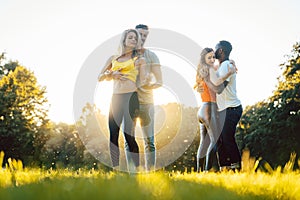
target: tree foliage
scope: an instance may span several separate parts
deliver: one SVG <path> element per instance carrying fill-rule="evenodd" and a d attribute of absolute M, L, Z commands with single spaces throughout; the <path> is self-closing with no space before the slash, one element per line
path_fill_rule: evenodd
<path fill-rule="evenodd" d="M 0 144 L 1 150 L 4 150 L 6 157 L 11 157 L 25 160 L 25 162 L 30 160 L 26 159 L 30 157 L 33 159 L 34 153 L 34 138 L 38 135 L 39 131 L 47 122 L 47 108 L 46 106 L 47 100 L 45 96 L 46 91 L 45 88 L 38 85 L 37 80 L 33 73 L 29 70 L 22 66 L 20 66 L 18 62 L 9 61 L 4 64 L 1 63 L 5 61 L 4 54 L 2 54 L 0 60 L 0 73 L 1 77 L 0 84 Z"/>
<path fill-rule="evenodd" d="M 284 165 L 289 160 L 290 152 L 295 152 L 299 157 L 300 151 L 300 69 L 300 43 L 296 43 L 293 47 L 291 54 L 287 56 L 287 61 L 280 65 L 283 71 L 282 75 L 278 78 L 278 85 L 272 96 L 267 99 L 252 106 L 248 106 L 245 110 L 242 118 L 240 122 L 238 131 L 241 136 L 240 143 L 241 147 L 250 149 L 252 156 L 262 157 L 272 164 L 273 166 Z"/>
<path fill-rule="evenodd" d="M 42 152 L 40 152 L 39 157 L 42 166 L 48 168 L 52 167 L 53 168 L 63 168 L 67 167 L 71 168 L 75 168 L 77 169 L 83 166 L 83 155 L 84 147 L 78 135 L 77 129 L 76 129 L 75 125 L 71 125 L 64 123 L 50 123 L 50 127 L 47 133 L 47 137 L 46 141 L 42 147 Z"/>

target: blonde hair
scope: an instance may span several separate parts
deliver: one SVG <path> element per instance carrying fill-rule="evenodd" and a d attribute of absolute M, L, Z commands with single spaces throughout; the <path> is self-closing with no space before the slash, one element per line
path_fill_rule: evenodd
<path fill-rule="evenodd" d="M 137 38 L 137 42 L 136 46 L 132 51 L 132 58 L 140 55 L 141 50 L 142 48 L 142 44 L 141 37 L 138 31 L 134 29 L 128 29 L 126 30 L 122 33 L 122 34 L 118 50 L 118 54 L 119 54 L 118 56 L 124 55 L 126 53 L 125 50 L 126 49 L 125 42 L 126 38 L 128 34 L 128 33 L 132 32 L 136 34 Z"/>
<path fill-rule="evenodd" d="M 201 80 L 209 75 L 209 67 L 206 63 L 205 61 L 205 57 L 208 53 L 213 52 L 213 49 L 211 48 L 205 48 L 201 51 L 200 55 L 200 59 L 199 63 L 197 67 L 197 78 L 199 78 Z"/>

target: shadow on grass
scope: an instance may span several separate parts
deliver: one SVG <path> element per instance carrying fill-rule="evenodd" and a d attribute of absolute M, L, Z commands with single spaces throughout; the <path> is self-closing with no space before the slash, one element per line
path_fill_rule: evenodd
<path fill-rule="evenodd" d="M 254 200 L 265 199 L 263 200 L 269 199 L 273 199 L 275 198 L 265 195 L 260 195 L 260 196 L 253 194 L 238 194 L 238 192 L 231 191 L 224 188 L 225 187 L 216 186 L 204 183 L 205 184 L 199 183 L 198 183 L 182 180 L 177 180 L 173 182 L 174 189 L 175 187 L 176 189 L 176 194 L 175 192 L 176 199 L 192 199 L 219 200 L 230 200 L 234 199 L 243 200 L 251 200 L 256 199 Z"/>
<path fill-rule="evenodd" d="M 97 199 L 105 199 L 124 200 L 128 199 L 133 200 L 138 199 L 142 200 L 165 199 L 179 200 L 192 199 L 211 199 L 215 200 L 238 199 L 275 199 L 268 196 L 259 196 L 252 194 L 248 194 L 240 195 L 233 191 L 229 191 L 224 188 L 207 184 L 197 183 L 184 180 L 173 180 L 164 174 L 144 175 L 112 174 L 107 174 L 106 176 L 92 177 L 80 177 L 50 178 L 44 179 L 39 182 L 18 187 L 0 188 L 0 199 L 11 200 L 15 199 L 30 200 L 40 199 L 47 200 L 53 199 L 64 200 L 70 200 L 85 199 L 90 200 Z"/>

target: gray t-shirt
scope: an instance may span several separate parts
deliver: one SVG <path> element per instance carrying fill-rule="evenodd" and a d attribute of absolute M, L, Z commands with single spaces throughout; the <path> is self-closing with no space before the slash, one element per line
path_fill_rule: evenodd
<path fill-rule="evenodd" d="M 146 72 L 151 74 L 151 82 L 162 81 L 160 80 L 156 80 L 156 77 L 152 70 L 154 66 L 156 67 L 160 67 L 160 63 L 158 58 L 155 53 L 147 49 L 146 48 L 143 55 L 146 61 Z M 153 93 L 152 89 L 146 89 L 139 87 L 140 83 L 138 78 L 137 84 L 138 88 L 138 95 L 140 104 L 153 104 Z"/>

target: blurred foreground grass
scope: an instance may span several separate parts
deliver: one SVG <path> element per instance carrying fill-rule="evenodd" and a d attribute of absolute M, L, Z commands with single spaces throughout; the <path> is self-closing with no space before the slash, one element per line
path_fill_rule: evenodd
<path fill-rule="evenodd" d="M 26 170 L 12 172 L 5 170 L 0 171 L 0 200 L 21 199 L 46 199 L 90 199 L 183 199 L 300 199 L 300 172 L 294 172 L 283 173 L 277 172 L 270 174 L 260 172 L 256 173 L 235 173 L 231 172 L 217 173 L 188 173 L 183 174 L 177 173 L 158 172 L 146 174 L 142 174 L 130 175 L 125 173 L 111 172 L 107 173 L 99 171 L 71 171 L 65 170 L 45 171 L 38 169 L 24 169 Z"/>
<path fill-rule="evenodd" d="M 268 173 L 264 172 L 254 172 L 244 158 L 244 166 L 242 172 L 238 173 L 231 172 L 213 173 L 181 173 L 160 171 L 156 172 L 135 174 L 131 175 L 123 172 L 106 172 L 98 170 L 77 170 L 77 171 L 65 169 L 55 170 L 45 170 L 33 168 L 24 168 L 21 161 L 9 159 L 4 169 L 0 169 L 0 200 L 7 200 L 16 199 L 29 200 L 41 199 L 45 200 L 56 199 L 64 199 L 69 200 L 86 199 L 90 200 L 95 199 L 128 199 L 132 200 L 139 199 L 170 199 L 174 200 L 187 199 L 275 199 L 300 199 L 300 170 L 293 171 L 294 155 L 292 155 L 290 160 L 283 169 L 279 168 L 276 169 L 268 168 Z M 0 159 L 0 164 L 2 165 L 2 159 Z M 3 157 L 2 151 L 0 156 Z"/>

